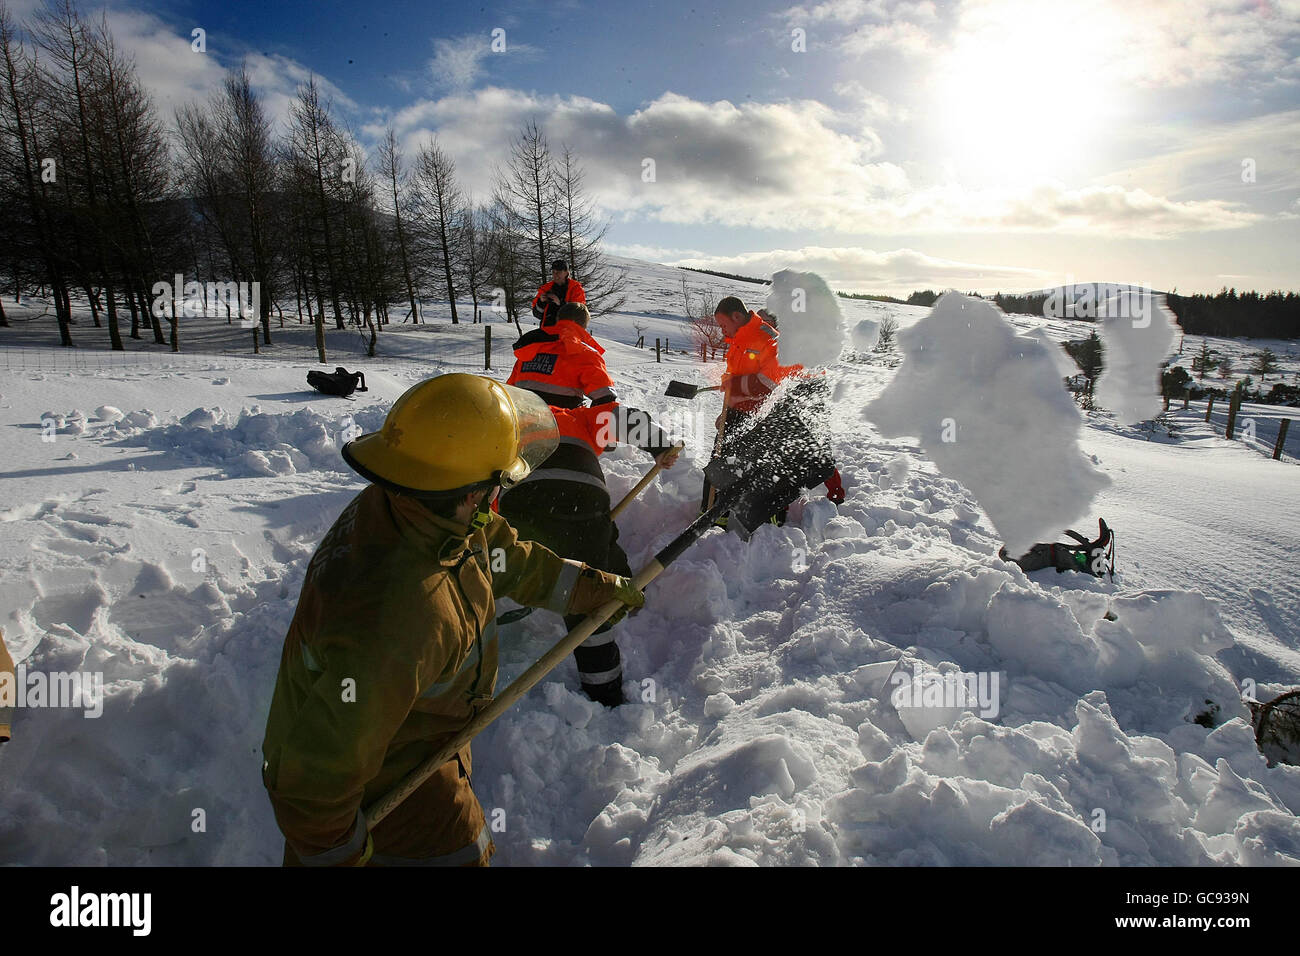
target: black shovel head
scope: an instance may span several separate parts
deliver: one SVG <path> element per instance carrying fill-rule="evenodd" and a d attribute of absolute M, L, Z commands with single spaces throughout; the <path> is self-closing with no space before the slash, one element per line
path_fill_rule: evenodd
<path fill-rule="evenodd" d="M 795 500 L 803 489 L 814 487 L 830 478 L 835 470 L 829 441 L 808 427 L 805 418 L 819 409 L 801 400 L 801 395 L 792 394 L 784 397 L 766 414 L 738 434 L 727 434 L 722 452 L 705 469 L 705 476 L 731 504 L 729 520 L 738 522 L 747 537 L 772 515 Z"/>
<path fill-rule="evenodd" d="M 690 399 L 695 397 L 700 389 L 698 386 L 688 383 L 672 380 L 669 384 L 667 389 L 665 395 L 669 397 L 676 397 Z"/>

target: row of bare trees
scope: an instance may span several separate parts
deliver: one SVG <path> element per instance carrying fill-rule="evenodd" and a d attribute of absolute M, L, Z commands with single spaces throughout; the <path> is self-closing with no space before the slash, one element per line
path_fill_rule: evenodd
<path fill-rule="evenodd" d="M 35 288 L 51 290 L 62 344 L 72 345 L 72 296 L 86 296 L 96 327 L 105 313 L 112 349 L 123 349 L 118 311 L 130 311 L 132 338 L 147 334 L 179 351 L 180 334 L 174 309 L 152 307 L 151 287 L 178 274 L 258 291 L 255 301 L 239 301 L 226 320 L 256 314 L 263 345 L 271 342 L 272 317 L 296 306 L 298 321 L 314 324 L 319 360 L 325 361 L 325 326 L 365 328 L 372 355 L 379 330 L 397 313 L 403 321 L 422 321 L 421 300 L 447 300 L 453 324 L 462 320 L 457 300 L 469 298 L 475 322 L 485 302 L 518 324 L 553 258 L 565 258 L 598 313 L 622 306 L 624 274 L 605 265 L 599 250 L 605 229 L 584 186 L 582 167 L 567 144 L 555 156 L 536 122 L 525 125 L 496 174 L 492 195 L 482 202 L 464 191 L 451 156 L 433 138 L 418 144 L 409 164 L 391 127 L 370 162 L 313 77 L 300 86 L 281 136 L 243 66 L 233 69 L 207 100 L 179 108 L 171 125 L 163 124 L 131 61 L 118 53 L 105 21 L 87 23 L 71 0 L 51 0 L 20 29 L 0 0 L 0 42 L 3 46 L 0 100 L 0 208 L 8 240 L 0 261 L 18 293 Z M 171 326 L 165 338 L 160 317 Z"/>
<path fill-rule="evenodd" d="M 132 337 L 139 338 L 146 328 L 160 345 L 167 340 L 150 306 L 150 285 L 177 265 L 186 236 L 186 212 L 172 192 L 164 131 L 130 61 L 117 50 L 105 22 L 87 23 L 69 0 L 51 0 L 26 26 L 24 43 L 5 4 L 0 2 L 0 218 L 5 224 L 5 259 L 17 295 L 32 285 L 50 290 L 62 345 L 71 345 L 72 295 L 85 293 L 96 327 L 104 315 L 113 349 L 123 348 L 118 307 L 130 311 Z M 173 320 L 171 338 L 175 349 L 178 335 Z"/>

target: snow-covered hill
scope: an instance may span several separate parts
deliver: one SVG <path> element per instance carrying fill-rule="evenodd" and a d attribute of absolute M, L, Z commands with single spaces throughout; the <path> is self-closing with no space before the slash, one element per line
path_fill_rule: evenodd
<path fill-rule="evenodd" d="M 712 531 L 650 587 L 647 609 L 619 625 L 631 703 L 610 712 L 585 700 L 569 660 L 475 742 L 475 791 L 500 823 L 496 864 L 1300 864 L 1300 768 L 1264 765 L 1239 694 L 1248 680 L 1262 699 L 1300 682 L 1300 594 L 1291 565 L 1300 544 L 1297 468 L 1215 436 L 1194 409 L 1174 411 L 1174 436 L 1092 420 L 1079 443 L 1113 482 L 1094 506 L 1119 532 L 1116 581 L 1044 571 L 1028 576 L 996 557 L 1000 542 L 973 496 L 906 439 L 882 439 L 861 410 L 896 374 L 889 362 L 844 362 L 833 370 L 846 398 L 834 407 L 835 450 L 849 495 L 838 508 L 811 491 L 782 528 L 763 526 L 750 542 Z M 260 780 L 260 743 L 280 651 L 308 557 L 360 482 L 338 459 L 337 444 L 356 429 L 371 430 L 406 386 L 440 370 L 482 368 L 483 326 L 387 327 L 376 359 L 364 360 L 355 330 L 329 332 L 331 361 L 365 370 L 370 392 L 345 402 L 306 390 L 312 333 L 290 321 L 264 356 L 222 320 L 193 320 L 183 341 L 230 354 L 53 350 L 52 320 L 6 306 L 16 327 L 0 330 L 0 428 L 6 452 L 0 499 L 0 625 L 14 657 L 31 670 L 103 673 L 102 717 L 67 708 L 20 708 L 12 741 L 0 748 L 0 863 L 276 864 L 282 847 Z M 668 379 L 715 380 L 720 370 L 690 356 L 680 306 L 680 280 L 760 306 L 767 288 L 625 259 L 634 311 L 601 318 L 595 326 L 625 401 L 651 410 L 694 441 L 686 458 L 643 493 L 620 521 L 621 539 L 637 567 L 695 516 L 716 397 L 689 403 L 663 397 Z M 501 687 L 562 635 L 561 621 L 542 611 L 503 630 Z M 889 314 L 908 327 L 927 309 L 845 299 L 845 332 Z M 614 495 L 627 491 L 651 462 L 623 447 L 602 459 Z M 673 343 L 662 364 L 635 344 L 638 324 Z M 493 373 L 505 377 L 511 328 L 495 322 Z M 1075 324 L 1015 318 L 1058 339 L 1080 337 Z M 964 705 L 950 696 L 959 672 L 988 694 Z M 73 334 L 87 345 L 107 335 L 81 320 Z"/>

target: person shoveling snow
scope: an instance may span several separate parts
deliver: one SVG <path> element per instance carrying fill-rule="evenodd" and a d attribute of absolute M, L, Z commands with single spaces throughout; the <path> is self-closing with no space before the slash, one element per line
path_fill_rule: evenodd
<path fill-rule="evenodd" d="M 794 376 L 803 379 L 801 387 L 784 392 L 787 405 L 779 417 L 791 428 L 799 415 L 794 406 L 796 397 L 805 401 L 806 413 L 816 413 L 825 386 L 802 374 L 803 364 L 781 365 L 778 356 L 778 332 L 756 313 L 749 311 L 741 299 L 731 295 L 718 302 L 714 317 L 728 340 L 727 369 L 723 379 L 724 408 L 717 421 L 718 434 L 702 491 L 701 512 L 712 506 L 715 495 L 713 474 L 726 473 L 728 459 L 743 459 L 763 451 L 750 443 L 740 445 L 740 437 L 748 431 L 745 426 L 761 409 L 782 381 Z M 839 472 L 831 461 L 829 470 L 819 466 L 802 477 L 812 485 L 825 482 L 829 499 L 838 504 L 844 501 L 844 490 Z M 790 496 L 788 488 L 772 495 L 769 512 L 761 518 L 783 524 L 787 507 L 799 493 L 797 486 Z M 816 457 L 829 460 L 829 448 Z M 746 523 L 744 533 L 752 532 L 753 527 Z M 792 320 L 786 327 L 798 327 Z M 814 473 L 826 472 L 814 480 Z M 807 432 L 801 422 L 797 429 Z"/>

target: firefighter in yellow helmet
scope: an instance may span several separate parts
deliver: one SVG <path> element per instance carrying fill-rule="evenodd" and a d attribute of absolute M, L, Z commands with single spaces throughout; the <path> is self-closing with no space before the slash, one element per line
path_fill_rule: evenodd
<path fill-rule="evenodd" d="M 499 487 L 520 481 L 557 447 L 554 415 L 536 395 L 479 376 L 451 373 L 415 385 L 395 401 L 380 431 L 362 436 L 344 446 L 343 459 L 371 483 L 343 510 L 309 562 L 295 615 L 286 636 L 263 744 L 263 779 L 285 842 L 284 865 L 486 865 L 494 850 L 482 810 L 470 787 L 471 762 L 469 744 L 377 826 L 370 830 L 361 811 L 454 736 L 493 698 L 498 654 L 494 599 L 506 594 L 521 604 L 583 614 L 614 598 L 639 607 L 645 600 L 629 579 L 564 560 L 535 542 L 519 541 L 508 523 L 489 509 Z"/>

